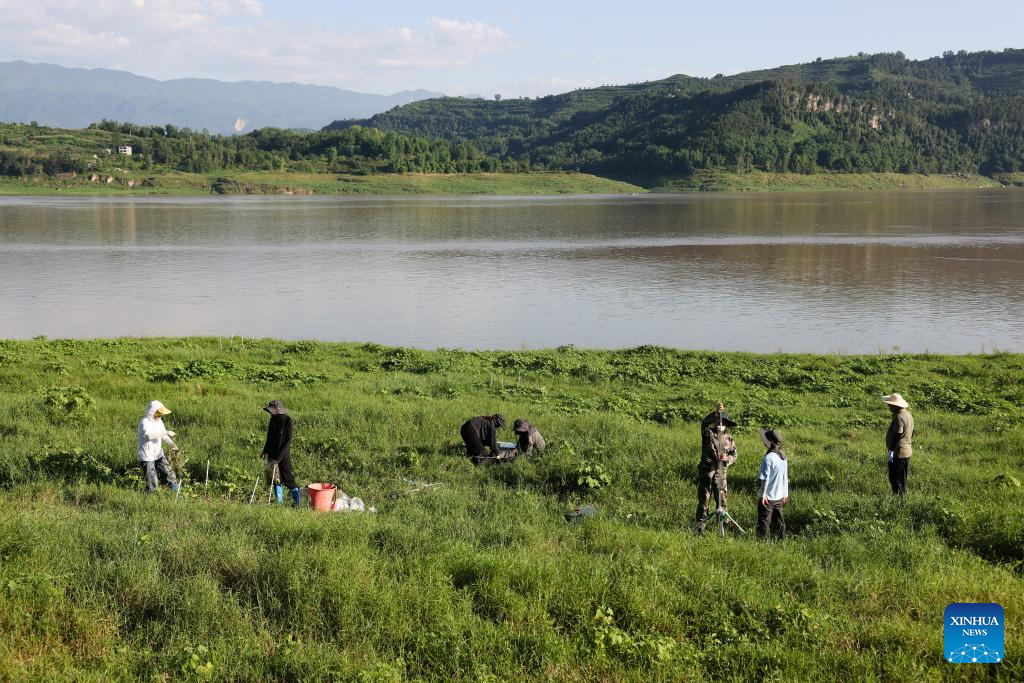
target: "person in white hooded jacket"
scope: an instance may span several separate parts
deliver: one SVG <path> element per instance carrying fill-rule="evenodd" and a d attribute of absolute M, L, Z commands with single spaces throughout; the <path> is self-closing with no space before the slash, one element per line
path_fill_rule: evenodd
<path fill-rule="evenodd" d="M 162 445 L 166 441 L 173 450 L 177 448 L 172 438 L 176 433 L 167 429 L 161 417 L 172 412 L 159 401 L 153 400 L 148 405 L 145 416 L 139 423 L 138 432 L 138 460 L 145 474 L 148 492 L 153 492 L 159 485 L 157 466 L 162 470 L 167 481 L 174 491 L 178 490 L 179 484 L 173 470 L 164 453 Z"/>

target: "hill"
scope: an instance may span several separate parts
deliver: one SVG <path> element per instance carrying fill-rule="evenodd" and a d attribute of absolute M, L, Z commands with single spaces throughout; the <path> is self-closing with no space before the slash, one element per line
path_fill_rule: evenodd
<path fill-rule="evenodd" d="M 105 121 L 85 129 L 73 130 L 21 124 L 0 124 L 0 194 L 114 193 L 181 194 L 575 194 L 635 192 L 641 188 L 622 182 L 580 173 L 550 172 L 524 173 L 517 163 L 482 154 L 471 144 L 408 136 L 355 126 L 341 131 L 305 132 L 268 128 L 241 135 L 219 136 L 171 126 L 144 126 Z M 131 147 L 131 155 L 118 153 L 120 147 Z"/>
<path fill-rule="evenodd" d="M 685 352 L 651 346 L 612 352 L 573 349 L 508 352 L 423 351 L 367 345 L 233 339 L 0 340 L 0 633 L 0 680 L 605 681 L 780 680 L 952 680 L 965 674 L 943 661 L 942 609 L 951 602 L 999 602 L 1010 618 L 1024 609 L 1020 585 L 1024 556 L 1024 356 L 1008 354 L 961 357 L 926 355 L 818 356 Z M 737 420 L 738 460 L 730 472 L 729 510 L 744 527 L 754 522 L 756 476 L 763 451 L 756 427 L 778 425 L 787 441 L 791 491 L 785 542 L 766 543 L 749 534 L 696 537 L 692 531 L 699 420 L 722 397 Z M 294 459 L 299 482 L 332 481 L 379 512 L 324 515 L 248 502 L 259 475 L 268 398 L 283 399 L 295 421 Z M 453 442 L 467 417 L 496 412 L 531 419 L 551 444 L 542 455 L 505 465 L 473 467 Z M 183 451 L 184 493 L 142 494 L 134 432 L 146 403 L 155 397 L 175 411 L 166 419 Z M 890 495 L 882 446 L 888 415 L 878 398 L 897 387 L 909 398 L 917 421 L 909 494 L 903 501 Z M 983 672 L 994 681 L 1022 680 L 1024 664 L 1015 655 Z M 1019 654 L 1024 631 L 1015 617 L 1006 624 L 1006 649 Z M 585 503 L 596 507 L 597 516 L 575 525 L 564 516 Z"/>
<path fill-rule="evenodd" d="M 360 127 L 320 132 L 302 132 L 272 128 L 259 129 L 248 134 L 223 136 L 172 126 L 148 126 L 104 120 L 79 131 L 33 125 L 0 123 L 0 176 L 29 177 L 39 174 L 106 172 L 133 172 L 137 175 L 169 170 L 199 173 L 232 169 L 369 174 L 414 172 L 443 173 L 513 170 L 517 163 L 502 164 L 496 157 L 483 155 L 471 144 L 410 136 Z M 117 154 L 120 147 L 130 147 L 131 154 Z"/>
<path fill-rule="evenodd" d="M 225 134 L 265 127 L 318 129 L 336 116 L 365 117 L 409 102 L 440 95 L 424 90 L 406 91 L 388 95 L 377 95 L 321 86 L 260 81 L 226 82 L 208 79 L 187 78 L 161 81 L 115 70 L 70 68 L 49 64 L 35 64 L 16 61 L 0 63 L 0 121 L 28 123 L 34 121 L 46 126 L 80 128 L 104 119 L 124 120 L 144 125 L 172 125 Z"/>
<path fill-rule="evenodd" d="M 484 152 L 510 158 L 530 167 L 572 169 L 625 178 L 686 176 L 707 170 L 785 172 L 1013 173 L 1024 167 L 1024 49 L 999 52 L 950 53 L 929 60 L 908 60 L 900 53 L 853 56 L 715 78 L 680 76 L 645 83 L 583 90 L 543 98 L 496 101 L 444 97 L 409 104 L 361 121 L 334 121 L 329 130 L 358 124 L 391 131 L 472 142 Z"/>

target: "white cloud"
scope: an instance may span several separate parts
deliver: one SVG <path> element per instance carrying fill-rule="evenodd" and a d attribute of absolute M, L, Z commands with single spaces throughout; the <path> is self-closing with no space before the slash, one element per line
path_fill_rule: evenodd
<path fill-rule="evenodd" d="M 501 28 L 491 26 L 483 22 L 475 21 L 463 22 L 447 19 L 432 17 L 426 23 L 428 28 L 432 30 L 433 36 L 438 43 L 448 43 L 462 48 L 475 47 L 481 51 L 493 51 L 515 46 L 514 42 Z"/>
<path fill-rule="evenodd" d="M 256 0 L 94 0 L 88 3 L 77 0 L 0 0 L 0 60 L 18 59 L 56 63 L 68 66 L 119 68 L 158 78 L 197 76 L 234 80 L 244 79 L 304 82 L 383 92 L 409 87 L 422 87 L 438 81 L 439 72 L 476 65 L 481 57 L 516 49 L 519 45 L 502 28 L 480 21 L 432 17 L 421 25 L 393 27 L 354 33 L 313 25 L 286 24 L 265 19 L 263 5 Z"/>

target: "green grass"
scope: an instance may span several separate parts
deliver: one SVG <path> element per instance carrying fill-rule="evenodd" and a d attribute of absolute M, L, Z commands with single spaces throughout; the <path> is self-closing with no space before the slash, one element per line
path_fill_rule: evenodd
<path fill-rule="evenodd" d="M 1000 174 L 997 178 L 1004 186 L 1017 187 L 1024 187 L 1024 173 L 1009 173 L 1007 174 Z"/>
<path fill-rule="evenodd" d="M 993 188 L 1000 187 L 1002 183 L 987 177 L 965 174 L 937 175 L 890 173 L 820 173 L 812 174 L 751 172 L 747 173 L 736 173 L 710 171 L 696 173 L 690 177 L 665 179 L 659 181 L 653 191 L 681 191 L 746 192 L 767 191 L 776 192 L 799 191 L 866 190 L 924 190 Z"/>
<path fill-rule="evenodd" d="M 517 173 L 339 175 L 280 171 L 228 171 L 205 174 L 174 172 L 131 171 L 103 173 L 99 181 L 91 182 L 87 175 L 68 180 L 40 176 L 18 179 L 0 177 L 0 195 L 206 195 L 210 194 L 385 195 L 421 194 L 504 195 L 621 194 L 648 191 L 638 185 L 583 173 L 543 172 Z M 1024 184 L 1020 177 L 1010 174 L 996 180 L 980 176 L 883 173 L 823 173 L 808 175 L 789 173 L 745 173 L 701 172 L 685 178 L 656 179 L 649 182 L 654 192 L 713 192 L 875 190 L 927 190 L 988 188 Z M 133 187 L 128 187 L 127 180 L 137 181 Z M 114 178 L 108 185 L 105 178 Z"/>
<path fill-rule="evenodd" d="M 191 338 L 0 341 L 0 680 L 768 680 L 936 680 L 981 676 L 981 670 L 942 662 L 942 610 L 949 602 L 999 601 L 1007 611 L 1007 661 L 990 669 L 995 680 L 1021 680 L 1024 543 L 1024 356 L 794 356 L 685 352 L 653 347 L 619 351 L 428 352 L 367 345 Z M 761 454 L 756 426 L 779 425 L 788 441 L 791 463 L 790 539 L 772 545 L 748 536 L 696 537 L 691 533 L 699 418 L 721 397 L 741 424 L 736 433 L 741 458 L 730 472 L 730 511 L 748 528 L 754 519 L 753 486 Z M 378 514 L 331 514 L 245 504 L 256 478 L 268 398 L 283 398 L 296 421 L 295 462 L 300 482 L 329 480 L 378 508 Z M 467 417 L 494 411 L 534 421 L 552 445 L 540 458 L 475 469 L 452 444 Z M 152 397 L 175 410 L 167 419 L 187 457 L 185 496 L 144 495 L 134 456 L 136 422 Z M 888 418 L 878 397 L 896 388 L 909 398 L 919 428 L 906 501 L 888 495 L 882 441 Z M 563 514 L 583 503 L 594 504 L 599 514 L 582 525 L 567 524 Z M 590 489 L 579 474 L 585 465 L 607 474 L 608 484 Z M 210 458 L 210 490 L 200 485 Z"/>
<path fill-rule="evenodd" d="M 623 182 L 581 173 L 546 172 L 516 173 L 422 174 L 397 174 L 349 175 L 290 172 L 227 171 L 205 174 L 173 172 L 131 171 L 103 173 L 98 181 L 89 181 L 89 174 L 67 180 L 38 176 L 21 179 L 0 178 L 0 195 L 138 195 L 272 194 L 381 195 L 420 194 L 554 195 L 561 194 L 617 194 L 644 191 L 639 187 Z M 131 187 L 126 184 L 130 179 L 137 183 Z M 106 178 L 114 178 L 110 184 Z"/>

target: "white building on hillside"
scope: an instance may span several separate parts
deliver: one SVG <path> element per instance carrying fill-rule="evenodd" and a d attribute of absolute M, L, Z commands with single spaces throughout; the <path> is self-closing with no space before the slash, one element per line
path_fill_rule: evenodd
<path fill-rule="evenodd" d="M 132 147 L 129 145 L 123 145 L 118 147 L 118 153 L 123 155 L 132 156 Z"/>

